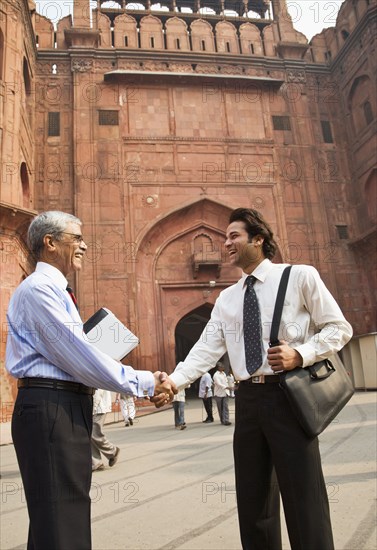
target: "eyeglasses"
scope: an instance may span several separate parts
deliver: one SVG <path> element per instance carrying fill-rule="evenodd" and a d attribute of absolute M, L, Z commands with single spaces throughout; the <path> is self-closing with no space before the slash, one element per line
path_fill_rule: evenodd
<path fill-rule="evenodd" d="M 67 232 L 62 232 L 60 233 L 65 234 L 73 236 L 73 242 L 77 243 L 81 243 L 85 241 L 84 240 L 83 235 L 75 234 Z"/>

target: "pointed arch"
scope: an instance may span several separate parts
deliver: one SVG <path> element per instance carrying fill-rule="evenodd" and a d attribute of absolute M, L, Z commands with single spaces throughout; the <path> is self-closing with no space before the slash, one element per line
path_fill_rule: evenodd
<path fill-rule="evenodd" d="M 230 212 L 236 207 L 232 205 L 228 206 L 221 202 L 214 199 L 202 198 L 195 198 L 189 200 L 186 202 L 174 207 L 157 217 L 146 227 L 143 230 L 136 238 L 136 242 L 138 250 L 143 241 L 151 230 L 161 224 L 175 216 L 181 213 L 185 214 L 187 210 L 197 205 L 202 204 L 203 209 L 207 209 L 208 204 L 208 212 L 211 212 L 213 208 L 219 215 L 223 216 L 224 221 L 224 226 L 226 225 Z"/>
<path fill-rule="evenodd" d="M 193 22 L 190 27 L 191 30 L 192 48 L 193 51 L 211 52 L 215 52 L 215 45 L 213 32 L 212 27 L 208 22 L 202 19 L 198 19 Z"/>
<path fill-rule="evenodd" d="M 220 21 L 215 28 L 216 37 L 217 51 L 223 53 L 229 53 L 238 54 L 239 52 L 238 38 L 237 31 L 234 25 L 228 21 Z"/>
<path fill-rule="evenodd" d="M 140 20 L 140 45 L 142 49 L 164 49 L 164 39 L 163 32 L 162 23 L 160 19 L 156 17 L 151 15 L 147 15 Z"/>
<path fill-rule="evenodd" d="M 245 23 L 241 25 L 239 30 L 240 34 L 240 40 L 242 52 L 243 54 L 252 55 L 263 55 L 263 50 L 261 36 L 260 31 L 256 25 L 249 23 Z"/>
<path fill-rule="evenodd" d="M 210 235 L 216 246 L 223 251 L 225 231 L 232 207 L 204 198 L 173 209 L 159 218 L 140 235 L 135 253 L 135 286 L 138 298 L 136 303 L 135 318 L 131 320 L 138 329 L 137 333 L 144 344 L 138 348 L 138 359 L 144 368 L 174 368 L 175 340 L 174 332 L 177 323 L 185 313 L 208 302 L 213 304 L 220 290 L 238 278 L 238 270 L 224 263 L 224 268 L 214 290 L 210 293 L 209 280 L 216 279 L 216 268 L 204 266 L 195 280 L 193 275 L 192 254 L 192 240 L 198 233 L 203 232 Z M 161 363 L 156 366 L 156 355 Z"/>
<path fill-rule="evenodd" d="M 165 24 L 166 32 L 167 50 L 173 50 L 188 51 L 190 50 L 190 46 L 188 30 L 186 22 L 176 17 L 174 17 L 167 20 Z"/>
<path fill-rule="evenodd" d="M 130 16 L 131 15 L 123 14 L 116 17 L 114 23 L 114 44 L 115 48 L 138 48 L 138 40 L 137 23 L 135 18 Z"/>

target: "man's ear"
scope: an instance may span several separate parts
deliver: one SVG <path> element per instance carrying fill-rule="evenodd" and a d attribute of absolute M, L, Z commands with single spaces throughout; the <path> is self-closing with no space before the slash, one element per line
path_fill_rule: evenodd
<path fill-rule="evenodd" d="M 252 237 L 252 241 L 251 242 L 257 246 L 262 246 L 264 241 L 264 237 L 261 235 L 256 235 Z"/>
<path fill-rule="evenodd" d="M 43 238 L 43 242 L 45 250 L 48 251 L 53 251 L 56 249 L 56 245 L 55 245 L 53 236 L 50 234 L 46 234 Z"/>

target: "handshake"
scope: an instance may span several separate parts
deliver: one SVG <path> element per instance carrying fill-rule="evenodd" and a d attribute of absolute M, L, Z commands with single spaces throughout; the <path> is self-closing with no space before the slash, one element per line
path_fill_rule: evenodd
<path fill-rule="evenodd" d="M 155 382 L 155 388 L 153 397 L 150 398 L 150 401 L 153 402 L 157 409 L 173 400 L 174 395 L 178 393 L 177 387 L 168 376 L 166 372 L 157 371 L 153 374 Z"/>

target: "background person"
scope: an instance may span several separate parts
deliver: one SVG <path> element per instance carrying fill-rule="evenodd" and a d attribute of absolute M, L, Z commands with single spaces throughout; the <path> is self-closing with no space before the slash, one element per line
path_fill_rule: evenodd
<path fill-rule="evenodd" d="M 234 398 L 235 396 L 234 389 L 235 391 L 235 382 L 234 377 L 232 371 L 231 367 L 227 376 L 227 380 L 229 391 L 229 396 L 230 398 Z"/>
<path fill-rule="evenodd" d="M 185 421 L 184 411 L 185 407 L 185 390 L 181 388 L 175 396 L 174 394 L 173 404 L 174 416 L 175 428 L 178 429 L 183 430 L 187 428 Z"/>
<path fill-rule="evenodd" d="M 93 421 L 91 441 L 92 457 L 92 471 L 96 471 L 104 469 L 101 453 L 105 456 L 108 461 L 109 466 L 113 467 L 118 460 L 120 449 L 108 440 L 103 431 L 105 421 L 107 413 L 112 411 L 111 392 L 107 390 L 97 389 L 93 397 Z"/>
<path fill-rule="evenodd" d="M 207 423 L 211 423 L 214 421 L 213 414 L 212 396 L 213 396 L 212 388 L 213 382 L 211 375 L 207 372 L 201 377 L 199 385 L 199 398 L 203 399 L 203 403 L 206 413 L 206 419 L 202 422 Z"/>
<path fill-rule="evenodd" d="M 229 420 L 229 406 L 228 399 L 229 393 L 227 377 L 225 372 L 225 368 L 221 362 L 217 362 L 217 370 L 214 375 L 213 379 L 214 383 L 214 397 L 216 402 L 220 420 L 221 424 L 226 426 L 230 426 L 232 424 Z"/>
<path fill-rule="evenodd" d="M 134 421 L 136 414 L 135 400 L 134 396 L 127 394 L 117 394 L 116 401 L 120 401 L 120 405 L 123 418 L 125 423 L 125 427 L 133 426 Z"/>

